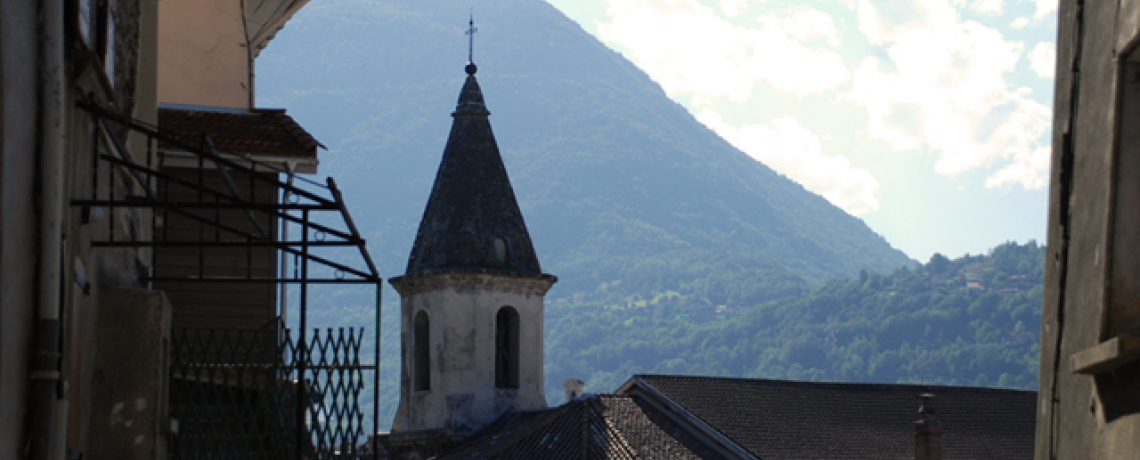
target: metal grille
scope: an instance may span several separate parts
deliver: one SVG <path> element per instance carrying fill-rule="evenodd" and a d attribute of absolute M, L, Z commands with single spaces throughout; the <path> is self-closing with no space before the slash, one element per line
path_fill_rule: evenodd
<path fill-rule="evenodd" d="M 359 444 L 364 441 L 363 418 L 359 403 L 364 384 L 363 372 L 376 367 L 360 365 L 359 354 L 363 329 L 340 329 L 314 330 L 295 339 L 289 329 L 279 336 L 275 330 L 201 329 L 175 329 L 172 333 L 170 415 L 177 423 L 177 430 L 169 439 L 169 452 L 171 460 L 304 459 L 356 459 Z"/>
<path fill-rule="evenodd" d="M 172 459 L 302 459 L 353 458 L 364 435 L 358 402 L 363 384 L 362 372 L 371 371 L 371 400 L 378 400 L 378 365 L 360 366 L 358 358 L 362 330 L 307 332 L 308 287 L 312 284 L 368 283 L 375 287 L 376 311 L 372 354 L 379 363 L 380 292 L 383 281 L 332 177 L 323 184 L 296 176 L 292 170 L 237 152 L 217 151 L 208 132 L 199 145 L 189 145 L 149 125 L 104 107 L 93 97 L 77 104 L 92 116 L 91 176 L 71 204 L 79 208 L 84 219 L 106 221 L 107 230 L 90 244 L 103 248 L 135 248 L 151 270 L 140 272 L 140 281 L 169 292 L 178 287 L 198 293 L 233 283 L 298 286 L 296 301 L 287 302 L 283 287 L 271 330 L 173 329 L 168 404 L 172 422 L 168 453 Z M 207 255 L 221 252 L 246 256 L 223 268 L 207 267 Z M 193 224 L 198 237 L 171 238 L 165 233 L 180 220 Z M 253 261 L 266 251 L 276 251 L 277 270 L 256 270 Z M 298 307 L 296 337 L 286 330 L 287 304 Z M 170 152 L 193 173 L 176 175 L 166 164 Z M 144 140 L 145 151 L 129 151 L 124 135 L 129 132 Z M 211 326 L 240 324 L 230 315 L 205 322 Z M 133 219 L 137 225 L 124 234 L 117 222 Z M 192 253 L 187 257 L 155 256 L 173 250 Z M 205 180 L 206 170 L 224 179 L 220 184 Z M 274 189 L 273 197 L 253 194 L 253 190 Z M 371 411 L 372 427 L 377 425 L 378 409 L 374 403 Z M 168 193 L 180 188 L 188 192 L 181 195 Z M 279 231 L 270 228 L 273 222 L 281 223 Z"/>

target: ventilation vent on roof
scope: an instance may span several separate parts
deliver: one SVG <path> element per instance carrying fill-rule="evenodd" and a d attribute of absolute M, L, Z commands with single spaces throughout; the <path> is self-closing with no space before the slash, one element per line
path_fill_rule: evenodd
<path fill-rule="evenodd" d="M 574 401 L 582 396 L 584 387 L 584 383 L 582 380 L 575 378 L 565 380 L 564 385 L 566 397 L 566 402 Z"/>

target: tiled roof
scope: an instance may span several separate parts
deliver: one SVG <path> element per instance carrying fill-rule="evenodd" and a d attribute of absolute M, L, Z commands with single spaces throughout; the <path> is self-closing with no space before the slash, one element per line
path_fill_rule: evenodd
<path fill-rule="evenodd" d="M 203 134 L 208 134 L 212 140 L 216 149 L 226 153 L 276 157 L 295 157 L 299 159 L 316 159 L 318 147 L 325 148 L 282 109 L 255 109 L 250 111 L 171 108 L 159 108 L 158 123 L 160 131 L 178 141 L 191 146 L 202 146 Z M 179 150 L 174 146 L 160 142 L 159 148 Z"/>
<path fill-rule="evenodd" d="M 443 460 L 476 459 L 671 459 L 722 458 L 706 450 L 689 434 L 644 402 L 635 397 L 608 395 L 597 395 L 573 401 L 558 407 L 541 411 L 510 413 L 506 414 L 473 436 L 472 440 L 452 451 L 436 458 Z"/>
<path fill-rule="evenodd" d="M 914 423 L 918 418 L 919 394 L 932 393 L 937 397 L 932 401 L 941 425 L 943 458 L 948 460 L 1031 459 L 1033 455 L 1036 409 L 1036 392 L 966 387 L 890 384 L 817 383 L 752 379 L 650 375 L 636 375 L 621 389 L 624 394 L 654 393 L 665 398 L 728 437 L 755 455 L 766 460 L 790 459 L 803 460 L 914 459 Z"/>
<path fill-rule="evenodd" d="M 414 276 L 444 272 L 495 272 L 523 276 L 542 276 L 541 268 L 492 131 L 482 93 L 473 73 L 468 75 L 460 94 L 451 129 L 433 187 L 420 224 L 407 266 L 406 276 Z"/>

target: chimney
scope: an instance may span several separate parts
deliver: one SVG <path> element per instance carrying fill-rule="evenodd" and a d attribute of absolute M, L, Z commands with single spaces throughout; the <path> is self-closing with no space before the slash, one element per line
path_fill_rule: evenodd
<path fill-rule="evenodd" d="M 918 412 L 921 419 L 914 422 L 915 432 L 915 460 L 941 460 L 941 433 L 940 424 L 936 417 L 936 413 L 932 403 L 935 397 L 933 394 L 925 393 L 918 396 L 921 402 Z"/>
<path fill-rule="evenodd" d="M 577 399 L 582 396 L 582 394 L 584 387 L 584 383 L 582 380 L 575 378 L 565 380 L 564 385 L 566 397 L 566 402 L 570 402 Z"/>

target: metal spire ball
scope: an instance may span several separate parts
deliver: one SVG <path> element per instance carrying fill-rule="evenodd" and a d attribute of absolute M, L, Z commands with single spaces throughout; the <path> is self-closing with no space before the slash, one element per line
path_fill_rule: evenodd
<path fill-rule="evenodd" d="M 473 58 L 473 47 L 474 35 L 477 31 L 477 29 L 474 25 L 473 18 L 473 12 L 469 20 L 469 27 L 465 33 L 469 38 L 469 52 L 468 61 L 465 67 L 465 70 L 468 75 L 474 75 L 477 71 L 477 67 L 474 63 Z"/>

